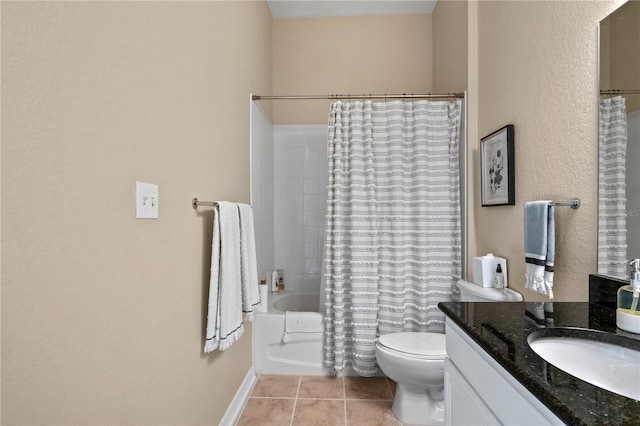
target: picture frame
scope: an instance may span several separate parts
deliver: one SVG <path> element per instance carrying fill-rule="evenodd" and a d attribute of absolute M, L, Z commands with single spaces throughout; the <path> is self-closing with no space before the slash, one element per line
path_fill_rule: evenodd
<path fill-rule="evenodd" d="M 483 207 L 507 205 L 515 205 L 515 168 L 514 145 L 514 126 L 511 124 L 505 126 L 482 138 L 480 145 L 481 177 L 481 201 Z"/>

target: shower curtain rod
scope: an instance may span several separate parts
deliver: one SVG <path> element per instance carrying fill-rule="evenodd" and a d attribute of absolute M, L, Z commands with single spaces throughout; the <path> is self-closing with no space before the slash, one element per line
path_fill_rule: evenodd
<path fill-rule="evenodd" d="M 602 95 L 608 95 L 627 94 L 640 94 L 640 89 L 631 89 L 627 90 L 621 89 L 612 89 L 610 90 L 601 90 L 600 93 Z"/>
<path fill-rule="evenodd" d="M 342 94 L 320 95 L 279 96 L 270 96 L 252 95 L 252 100 L 324 100 L 322 99 L 331 100 L 369 99 L 418 99 L 441 98 L 464 98 L 465 94 L 463 93 L 447 93 L 443 94 Z"/>

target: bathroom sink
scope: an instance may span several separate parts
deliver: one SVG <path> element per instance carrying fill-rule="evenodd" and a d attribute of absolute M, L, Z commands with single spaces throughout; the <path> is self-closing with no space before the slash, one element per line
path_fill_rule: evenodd
<path fill-rule="evenodd" d="M 585 329 L 563 328 L 548 328 L 535 331 L 528 336 L 527 341 L 532 350 L 542 358 L 559 369 L 586 382 L 620 395 L 635 399 L 640 401 L 640 341 L 614 334 Z"/>

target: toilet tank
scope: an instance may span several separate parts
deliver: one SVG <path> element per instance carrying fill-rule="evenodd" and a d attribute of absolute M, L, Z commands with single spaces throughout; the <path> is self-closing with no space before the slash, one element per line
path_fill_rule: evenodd
<path fill-rule="evenodd" d="M 516 302 L 523 301 L 523 298 L 521 294 L 508 288 L 504 289 L 498 289 L 485 287 L 481 287 L 473 283 L 461 279 L 457 283 L 460 293 L 461 301 L 466 302 Z"/>

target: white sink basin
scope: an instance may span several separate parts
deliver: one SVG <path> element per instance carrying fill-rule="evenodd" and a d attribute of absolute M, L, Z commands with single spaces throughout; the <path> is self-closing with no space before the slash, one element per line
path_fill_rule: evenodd
<path fill-rule="evenodd" d="M 529 346 L 542 358 L 554 366 L 573 376 L 591 384 L 607 390 L 640 401 L 640 342 L 612 334 L 578 329 L 549 328 L 537 331 L 528 336 Z"/>

